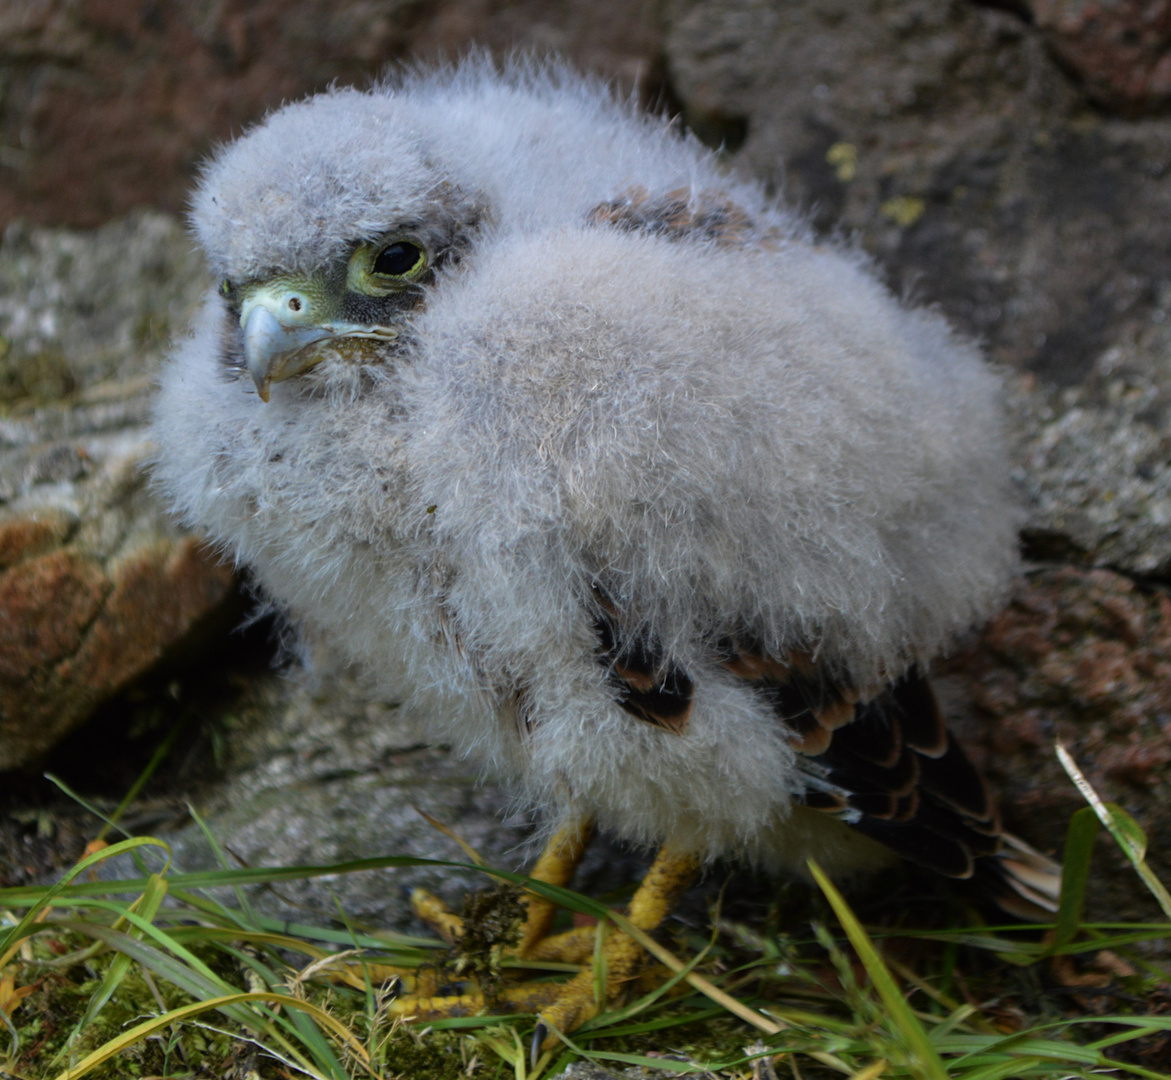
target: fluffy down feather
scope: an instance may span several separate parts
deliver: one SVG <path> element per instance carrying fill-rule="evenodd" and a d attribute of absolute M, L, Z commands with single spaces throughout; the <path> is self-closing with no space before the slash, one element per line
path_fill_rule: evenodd
<path fill-rule="evenodd" d="M 157 485 L 185 522 L 203 529 L 285 609 L 378 676 L 386 693 L 428 698 L 438 739 L 451 740 L 552 813 L 591 813 L 620 837 L 791 864 L 811 851 L 838 870 L 875 856 L 873 843 L 838 820 L 795 805 L 827 776 L 775 692 L 764 693 L 726 643 L 747 641 L 781 673 L 808 668 L 834 692 L 841 717 L 987 616 L 1001 600 L 1015 565 L 1015 514 L 1009 492 L 995 377 L 937 314 L 908 309 L 889 295 L 857 254 L 813 239 L 754 184 L 736 180 L 693 140 L 561 68 L 472 62 L 360 91 L 336 90 L 281 109 L 215 157 L 194 199 L 193 224 L 217 276 L 239 283 L 342 266 L 355 246 L 407 228 L 433 251 L 452 250 L 398 318 L 395 342 L 356 350 L 324 345 L 320 364 L 275 386 L 266 405 L 231 356 L 241 331 L 215 291 L 165 367 L 156 413 Z M 633 713 L 631 694 L 673 698 L 679 723 L 657 724 Z"/>

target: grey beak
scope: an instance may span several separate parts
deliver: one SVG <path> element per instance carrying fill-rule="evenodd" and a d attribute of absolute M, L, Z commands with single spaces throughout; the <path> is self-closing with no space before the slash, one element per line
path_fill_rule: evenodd
<path fill-rule="evenodd" d="M 310 345 L 334 336 L 336 331 L 331 327 L 307 325 L 296 326 L 284 325 L 264 304 L 257 304 L 249 313 L 243 327 L 245 363 L 262 400 L 268 402 L 270 383 L 294 376 L 312 366 L 316 359 L 308 357 L 297 358 L 299 354 Z"/>

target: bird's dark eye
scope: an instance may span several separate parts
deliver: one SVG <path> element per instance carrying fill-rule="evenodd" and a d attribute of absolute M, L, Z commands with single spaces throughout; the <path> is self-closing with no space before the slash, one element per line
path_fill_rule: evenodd
<path fill-rule="evenodd" d="M 388 296 L 402 292 L 412 284 L 420 282 L 426 275 L 429 263 L 426 249 L 400 232 L 398 238 L 386 237 L 376 243 L 357 245 L 351 254 L 347 270 L 347 290 L 367 296 Z"/>
<path fill-rule="evenodd" d="M 373 274 L 397 277 L 405 275 L 416 269 L 424 257 L 421 249 L 414 244 L 404 241 L 397 241 L 386 246 L 376 257 L 371 268 Z"/>

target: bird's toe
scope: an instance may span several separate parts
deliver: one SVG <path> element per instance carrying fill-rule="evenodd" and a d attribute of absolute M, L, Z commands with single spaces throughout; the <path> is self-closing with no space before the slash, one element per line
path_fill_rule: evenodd
<path fill-rule="evenodd" d="M 451 911 L 445 903 L 437 896 L 424 888 L 414 888 L 410 894 L 410 905 L 413 913 L 436 932 L 442 938 L 450 944 L 455 944 L 463 934 L 464 928 L 463 919 Z"/>

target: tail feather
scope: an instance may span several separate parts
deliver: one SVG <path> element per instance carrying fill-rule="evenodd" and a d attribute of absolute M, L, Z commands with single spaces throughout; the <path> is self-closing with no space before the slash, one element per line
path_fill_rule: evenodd
<path fill-rule="evenodd" d="M 995 856 L 982 860 L 993 876 L 993 880 L 989 882 L 993 899 L 1005 912 L 1026 921 L 1049 921 L 1058 909 L 1060 900 L 1062 869 L 1061 865 L 1039 852 L 1011 833 L 1002 833 L 1002 848 Z"/>

